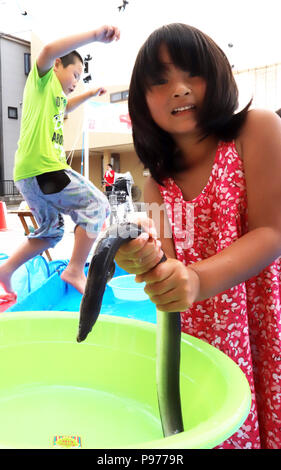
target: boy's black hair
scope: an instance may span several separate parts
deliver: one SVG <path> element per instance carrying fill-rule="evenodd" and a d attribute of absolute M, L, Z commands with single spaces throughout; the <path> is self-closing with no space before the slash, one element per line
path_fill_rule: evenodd
<path fill-rule="evenodd" d="M 251 101 L 243 110 L 236 114 L 234 113 L 238 106 L 238 90 L 231 67 L 225 54 L 213 40 L 201 31 L 191 26 L 180 23 L 173 23 L 159 28 L 151 34 L 141 48 L 137 56 L 130 82 L 128 104 L 132 125 L 134 145 L 137 153 L 144 166 L 149 169 L 152 176 L 160 185 L 164 178 L 171 176 L 183 168 L 179 152 L 172 137 L 155 123 L 152 118 L 146 102 L 146 93 L 165 70 L 165 66 L 160 62 L 159 51 L 161 46 L 165 45 L 174 64 L 194 76 L 198 75 L 205 78 L 207 84 L 204 101 L 201 109 L 197 109 L 198 123 L 202 139 L 212 134 L 223 141 L 230 141 L 236 138 L 244 123 Z"/>
<path fill-rule="evenodd" d="M 63 66 L 65 69 L 68 65 L 73 64 L 75 63 L 76 59 L 80 60 L 82 64 L 84 63 L 82 58 L 80 54 L 75 50 L 74 50 L 69 53 L 61 57 L 60 58 Z"/>

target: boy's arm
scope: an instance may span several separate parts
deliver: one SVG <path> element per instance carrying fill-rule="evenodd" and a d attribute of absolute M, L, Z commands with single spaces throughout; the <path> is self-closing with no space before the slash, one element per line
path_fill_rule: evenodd
<path fill-rule="evenodd" d="M 36 61 L 39 75 L 42 76 L 52 67 L 56 58 L 64 56 L 75 49 L 92 42 L 101 42 L 108 43 L 119 39 L 120 35 L 119 29 L 114 26 L 105 25 L 97 29 L 80 33 L 56 40 L 43 47 Z"/>
<path fill-rule="evenodd" d="M 100 96 L 106 93 L 105 89 L 101 87 L 101 88 L 96 89 L 92 89 L 68 99 L 68 100 L 65 112 L 68 113 L 72 111 L 89 99 L 94 96 Z"/>

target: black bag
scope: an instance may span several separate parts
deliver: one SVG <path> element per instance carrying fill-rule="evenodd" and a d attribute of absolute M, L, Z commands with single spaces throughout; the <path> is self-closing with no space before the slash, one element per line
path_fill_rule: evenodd
<path fill-rule="evenodd" d="M 63 190 L 71 181 L 69 177 L 64 170 L 58 170 L 41 174 L 36 177 L 39 186 L 41 190 L 44 194 L 54 194 L 59 192 Z"/>

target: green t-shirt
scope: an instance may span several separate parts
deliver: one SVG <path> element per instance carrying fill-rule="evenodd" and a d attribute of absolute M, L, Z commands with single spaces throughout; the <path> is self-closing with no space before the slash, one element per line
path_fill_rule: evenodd
<path fill-rule="evenodd" d="M 48 172 L 68 168 L 63 147 L 63 128 L 64 114 L 67 102 L 67 98 L 62 88 L 61 84 L 52 68 L 42 77 L 39 76 L 37 66 L 35 61 L 26 83 L 23 99 L 23 107 L 20 136 L 18 143 L 18 147 L 15 155 L 14 178 L 15 181 Z"/>

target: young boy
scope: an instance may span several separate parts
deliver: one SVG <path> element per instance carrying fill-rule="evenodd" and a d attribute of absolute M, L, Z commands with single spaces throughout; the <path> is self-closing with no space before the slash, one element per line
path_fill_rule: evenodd
<path fill-rule="evenodd" d="M 63 123 L 64 113 L 69 112 L 93 96 L 105 93 L 105 89 L 89 90 L 67 100 L 67 96 L 75 89 L 83 70 L 83 60 L 75 49 L 94 41 L 108 43 L 119 39 L 120 33 L 117 27 L 105 25 L 96 30 L 85 32 L 51 42 L 42 49 L 28 77 L 24 93 L 21 133 L 15 158 L 14 177 L 15 183 L 36 218 L 39 228 L 25 240 L 23 244 L 0 267 L 0 283 L 8 294 L 0 296 L 1 300 L 11 300 L 16 297 L 11 284 L 11 276 L 17 268 L 28 260 L 60 241 L 63 235 L 63 219 L 60 213 L 69 214 L 76 225 L 73 252 L 69 263 L 61 278 L 75 287 L 80 293 L 84 292 L 86 281 L 84 266 L 91 248 L 105 219 L 109 213 L 109 205 L 106 196 L 91 183 L 70 168 L 67 164 L 63 147 Z"/>

